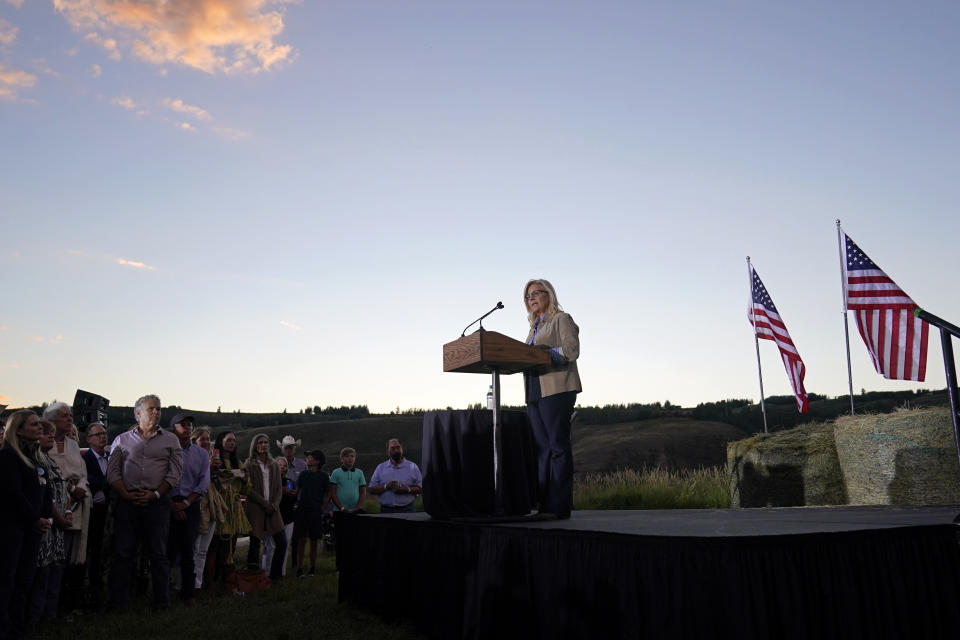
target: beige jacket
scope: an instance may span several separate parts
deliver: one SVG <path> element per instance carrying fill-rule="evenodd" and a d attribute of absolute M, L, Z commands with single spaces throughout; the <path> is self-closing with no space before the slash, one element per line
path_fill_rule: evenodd
<path fill-rule="evenodd" d="M 555 315 L 549 315 L 542 321 L 533 344 L 535 346 L 560 347 L 560 352 L 569 362 L 564 365 L 549 365 L 540 371 L 539 379 L 542 397 L 570 391 L 582 392 L 581 383 L 576 362 L 580 354 L 579 329 L 569 314 L 562 312 Z M 532 325 L 525 341 L 529 344 L 534 332 Z"/>
<path fill-rule="evenodd" d="M 245 465 L 250 488 L 246 496 L 247 500 L 244 505 L 244 510 L 252 529 L 252 535 L 258 538 L 263 538 L 265 534 L 271 536 L 285 529 L 279 510 L 279 506 L 282 495 L 281 475 L 277 464 L 273 459 L 268 463 L 270 488 L 270 496 L 269 503 L 264 497 L 264 489 L 263 474 L 259 464 L 254 458 L 249 458 Z M 266 510 L 267 504 L 272 504 L 276 510 L 268 516 Z"/>

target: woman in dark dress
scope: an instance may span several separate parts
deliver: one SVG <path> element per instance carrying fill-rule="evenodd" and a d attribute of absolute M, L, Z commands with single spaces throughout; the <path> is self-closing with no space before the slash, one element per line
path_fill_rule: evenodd
<path fill-rule="evenodd" d="M 3 446 L 0 450 L 0 639 L 17 638 L 23 636 L 26 602 L 35 572 L 41 536 L 51 527 L 51 499 L 44 468 L 40 463 L 38 445 L 42 430 L 39 416 L 32 411 L 21 410 L 15 412 L 8 418 L 4 434 Z"/>

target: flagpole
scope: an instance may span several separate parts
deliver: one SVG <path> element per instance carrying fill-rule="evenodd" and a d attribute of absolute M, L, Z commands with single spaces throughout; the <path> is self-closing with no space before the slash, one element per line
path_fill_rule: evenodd
<path fill-rule="evenodd" d="M 764 433 L 768 433 L 767 426 L 767 419 L 765 410 L 764 393 L 762 378 L 762 373 L 759 350 L 759 341 L 756 326 L 756 312 L 753 299 L 753 272 L 749 255 L 746 258 L 748 269 L 748 279 L 750 295 L 750 306 L 752 323 L 754 330 L 755 344 L 760 390 L 760 402 L 763 419 Z"/>
<path fill-rule="evenodd" d="M 850 353 L 849 340 L 849 332 L 847 315 L 846 270 L 846 263 L 845 259 L 840 220 L 836 219 L 838 247 L 841 271 L 841 286 L 843 306 L 843 312 L 842 310 L 846 350 L 846 356 L 848 375 L 848 381 L 851 415 L 855 415 Z"/>

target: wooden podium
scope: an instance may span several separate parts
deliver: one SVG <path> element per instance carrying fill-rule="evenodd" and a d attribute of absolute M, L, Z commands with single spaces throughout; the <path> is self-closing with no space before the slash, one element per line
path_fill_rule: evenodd
<path fill-rule="evenodd" d="M 501 452 L 501 428 L 500 374 L 511 374 L 549 365 L 551 361 L 547 351 L 529 346 L 522 342 L 499 333 L 480 329 L 474 333 L 443 345 L 443 372 L 480 373 L 489 373 L 492 377 L 493 399 L 493 459 L 495 502 L 498 515 L 502 513 L 502 472 L 500 464 Z"/>

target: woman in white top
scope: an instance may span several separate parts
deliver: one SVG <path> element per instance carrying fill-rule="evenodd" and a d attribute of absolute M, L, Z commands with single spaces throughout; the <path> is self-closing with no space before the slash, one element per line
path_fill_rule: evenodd
<path fill-rule="evenodd" d="M 260 541 L 266 536 L 272 537 L 274 544 L 274 550 L 270 573 L 271 580 L 279 580 L 282 576 L 287 543 L 279 507 L 282 496 L 282 477 L 278 464 L 269 453 L 269 438 L 264 434 L 257 434 L 251 442 L 250 455 L 245 464 L 250 487 L 244 509 L 252 530 L 247 559 L 248 566 L 259 567 Z"/>
<path fill-rule="evenodd" d="M 70 499 L 78 505 L 73 513 L 71 527 L 64 532 L 64 545 L 67 556 L 67 567 L 64 574 L 60 600 L 60 610 L 70 614 L 80 608 L 79 598 L 82 592 L 85 570 L 90 511 L 92 498 L 89 494 L 87 470 L 78 442 L 70 436 L 75 428 L 71 407 L 64 402 L 54 402 L 43 411 L 44 419 L 52 421 L 56 429 L 54 436 L 55 445 L 47 454 L 59 467 Z"/>

